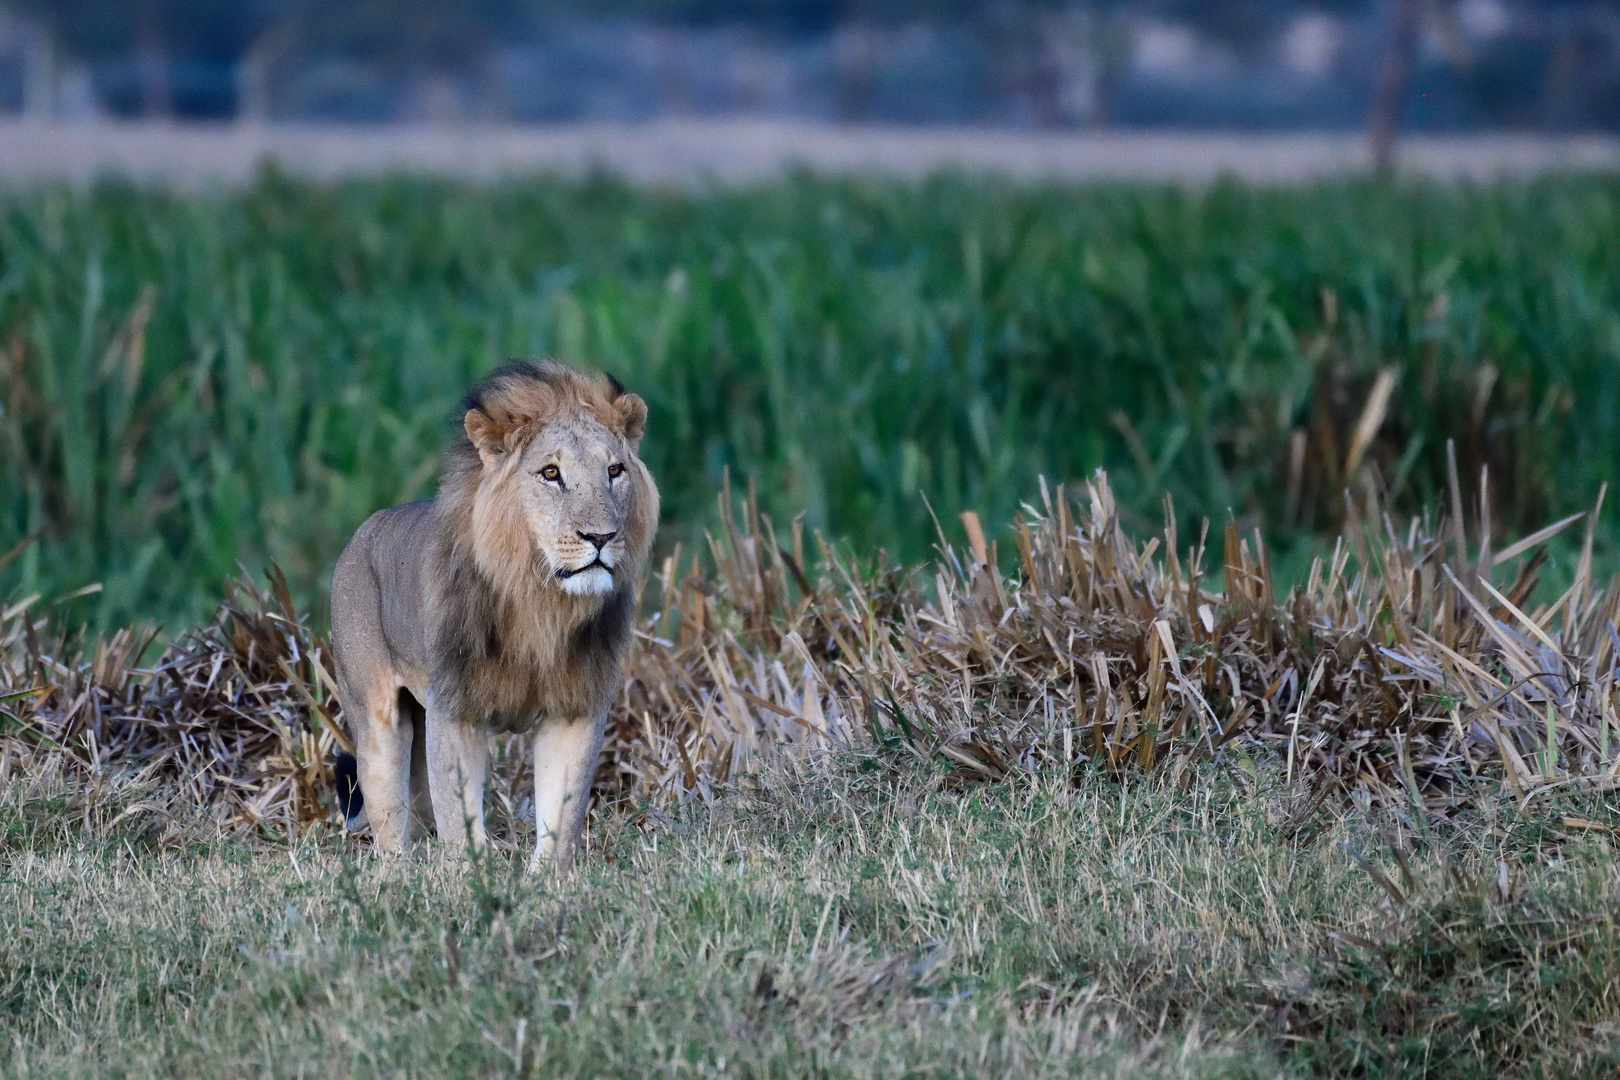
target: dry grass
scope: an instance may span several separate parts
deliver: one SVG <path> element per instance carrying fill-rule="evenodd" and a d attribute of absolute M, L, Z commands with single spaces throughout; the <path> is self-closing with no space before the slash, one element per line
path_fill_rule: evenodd
<path fill-rule="evenodd" d="M 32 613 L 33 596 L 8 609 L 0 642 L 0 724 L 0 779 L 19 773 L 37 783 L 61 775 L 79 782 L 92 805 L 107 785 L 140 787 L 158 778 L 172 782 L 181 803 L 209 809 L 228 828 L 261 827 L 282 831 L 328 816 L 331 791 L 330 763 L 334 747 L 349 741 L 332 720 L 320 682 L 320 648 L 296 616 L 283 579 L 273 568 L 265 592 L 246 579 L 220 606 L 214 624 L 168 646 L 150 669 L 137 666 L 159 636 L 154 628 L 123 630 L 83 647 L 69 631 L 49 640 L 50 625 Z"/>
<path fill-rule="evenodd" d="M 1607 1076 L 1620 1063 L 1615 991 L 1620 945 L 1613 916 L 1620 894 L 1612 831 L 1565 826 L 1559 816 L 1616 821 L 1616 808 L 1591 795 L 1558 796 L 1522 815 L 1511 798 L 1487 796 L 1426 838 L 1358 798 L 1323 812 L 1310 841 L 1285 839 L 1286 793 L 1223 769 L 1198 767 L 1183 792 L 1166 775 L 1127 782 L 1046 771 L 1017 784 L 954 785 L 948 766 L 879 750 L 766 768 L 711 806 L 694 799 L 657 816 L 598 815 L 580 871 L 564 880 L 524 873 L 522 853 L 499 852 L 465 869 L 420 849 L 407 859 L 372 859 L 360 844 L 316 827 L 278 844 L 242 840 L 193 810 L 190 833 L 167 843 L 162 820 L 117 809 L 137 794 L 118 791 L 89 823 L 67 809 L 74 785 L 11 785 L 0 798 L 0 1071 L 9 1075 L 706 1076 Z"/>
<path fill-rule="evenodd" d="M 1282 593 L 1261 548 L 1227 531 L 1217 592 L 1204 542 L 1127 538 L 1100 475 L 1076 501 L 1056 490 L 1012 535 L 1020 571 L 1009 577 L 970 517 L 966 555 L 944 543 L 933 580 L 823 547 L 812 577 L 798 528 L 779 536 L 746 497 L 700 561 L 672 554 L 651 593 L 597 783 L 602 803 L 628 811 L 594 816 L 582 870 L 564 881 L 524 873 L 523 756 L 504 744 L 494 785 L 498 850 L 463 870 L 420 849 L 404 860 L 365 858 L 331 823 L 328 759 L 343 737 L 331 707 L 323 644 L 299 621 L 282 582 L 239 588 L 213 622 L 138 668 L 149 632 L 78 644 L 24 607 L 5 620 L 0 788 L 0 1072 L 34 1075 L 172 1074 L 479 1075 L 1601 1076 L 1620 1065 L 1619 950 L 1613 714 L 1616 590 L 1592 587 L 1586 556 L 1557 602 L 1532 605 L 1541 534 L 1501 561 L 1451 528 L 1359 529 L 1297 589 Z"/>
<path fill-rule="evenodd" d="M 1301 587 L 1280 589 L 1262 541 L 1226 527 L 1218 566 L 1205 540 L 1184 547 L 1173 526 L 1142 543 L 1124 532 L 1106 477 L 1100 474 L 1074 499 L 1060 487 L 1014 527 L 1019 573 L 1005 578 L 973 515 L 963 515 L 969 549 L 961 554 L 943 537 L 933 579 L 889 565 L 882 554 L 866 565 L 820 542 L 820 570 L 811 572 L 798 523 L 783 537 L 746 497 L 735 517 L 729 491 L 720 498 L 723 526 L 704 559 L 670 555 L 648 599 L 659 607 L 639 632 L 597 780 L 601 799 L 658 808 L 701 798 L 773 761 L 800 761 L 833 749 L 875 745 L 950 764 L 956 783 L 1089 765 L 1116 773 L 1167 768 L 1179 779 L 1193 763 L 1213 758 L 1254 771 L 1269 760 L 1299 795 L 1297 830 L 1335 794 L 1364 789 L 1376 803 L 1409 806 L 1422 818 L 1453 812 L 1497 779 L 1526 801 L 1558 790 L 1620 787 L 1614 726 L 1620 590 L 1592 583 L 1590 527 L 1571 587 L 1554 601 L 1533 606 L 1544 541 L 1579 521 L 1572 517 L 1499 552 L 1467 541 L 1460 492 L 1453 487 L 1453 514 L 1432 527 L 1415 520 L 1403 530 L 1349 506 L 1353 528 Z M 66 634 L 47 647 L 48 625 L 25 600 L 6 612 L 0 635 L 0 693 L 5 694 L 0 775 L 78 774 L 102 784 L 165 775 L 225 824 L 282 834 L 330 814 L 330 755 L 343 736 L 320 641 L 302 623 L 278 574 L 266 591 L 244 582 L 209 627 L 171 644 L 149 670 L 134 666 L 153 634 L 129 630 L 82 647 Z M 494 795 L 497 822 L 510 842 L 531 816 L 521 753 L 500 753 Z"/>

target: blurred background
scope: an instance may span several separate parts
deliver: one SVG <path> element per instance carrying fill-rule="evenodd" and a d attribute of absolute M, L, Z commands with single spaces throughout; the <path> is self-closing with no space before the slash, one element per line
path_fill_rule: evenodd
<path fill-rule="evenodd" d="M 0 5 L 0 609 L 36 594 L 103 628 L 152 617 L 179 628 L 205 617 L 238 567 L 284 566 L 301 603 L 320 613 L 332 560 L 373 509 L 434 493 L 439 452 L 466 384 L 507 357 L 549 355 L 616 374 L 651 404 L 645 455 L 665 490 L 661 551 L 701 552 L 727 478 L 782 524 L 796 515 L 870 559 L 929 560 L 940 521 L 972 508 L 1001 530 L 1052 485 L 1108 469 L 1131 529 L 1160 529 L 1169 497 L 1184 540 L 1230 517 L 1266 536 L 1284 576 L 1300 576 L 1345 528 L 1449 509 L 1456 475 L 1476 551 L 1594 507 L 1620 456 L 1620 2 L 1490 0 L 995 0 L 604 0 L 5 0 Z M 1620 519 L 1608 498 L 1595 539 L 1600 568 L 1615 567 Z M 1568 549 L 1553 548 L 1549 589 L 1569 578 Z"/>
<path fill-rule="evenodd" d="M 1385 83 L 1410 84 L 1398 104 L 1399 122 L 1415 130 L 1455 132 L 1507 127 L 1545 132 L 1620 129 L 1620 5 L 1602 0 L 638 0 L 10 0 L 0 7 L 0 108 L 43 118 L 171 118 L 175 120 L 538 123 L 736 116 L 825 121 L 1032 128 L 1343 129 L 1365 125 Z"/>

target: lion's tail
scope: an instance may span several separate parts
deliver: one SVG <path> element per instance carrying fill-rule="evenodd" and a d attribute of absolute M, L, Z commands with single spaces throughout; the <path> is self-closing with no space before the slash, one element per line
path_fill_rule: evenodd
<path fill-rule="evenodd" d="M 353 828 L 357 824 L 357 820 L 364 807 L 364 797 L 359 784 L 357 761 L 352 754 L 340 751 L 334 762 L 334 772 L 339 806 L 343 813 L 347 827 Z"/>

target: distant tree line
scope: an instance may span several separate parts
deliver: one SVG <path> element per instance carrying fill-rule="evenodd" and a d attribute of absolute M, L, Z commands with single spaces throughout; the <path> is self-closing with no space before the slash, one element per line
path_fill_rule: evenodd
<path fill-rule="evenodd" d="M 17 38 L 10 77 L 0 73 L 0 100 L 60 93 L 72 72 L 86 107 L 119 116 L 392 118 L 444 113 L 516 120 L 738 110 L 862 119 L 1070 124 L 1172 124 L 1239 126 L 1371 122 L 1376 141 L 1400 125 L 1620 127 L 1620 0 L 933 0 L 0 0 L 0 12 L 39 31 Z M 1311 19 L 1336 29 L 1334 67 L 1307 96 L 1278 67 L 1279 44 Z M 1225 58 L 1228 67 L 1175 71 L 1139 70 L 1137 42 L 1152 28 L 1172 27 Z"/>

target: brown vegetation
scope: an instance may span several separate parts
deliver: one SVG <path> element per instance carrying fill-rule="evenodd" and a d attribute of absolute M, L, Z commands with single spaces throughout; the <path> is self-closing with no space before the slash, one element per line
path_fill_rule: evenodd
<path fill-rule="evenodd" d="M 1123 532 L 1106 477 L 1099 474 L 1076 498 L 1060 487 L 1012 531 L 1019 573 L 1004 576 L 973 515 L 963 515 L 969 549 L 961 554 L 943 539 L 932 579 L 875 560 L 863 567 L 825 542 L 812 579 L 799 524 L 780 537 L 749 497 L 735 517 L 729 492 L 721 497 L 722 528 L 704 560 L 670 555 L 649 591 L 597 779 L 599 799 L 656 806 L 715 794 L 761 764 L 860 744 L 950 762 L 957 780 L 1000 779 L 1039 769 L 1175 770 L 1214 758 L 1251 771 L 1269 761 L 1300 794 L 1294 830 L 1335 794 L 1357 789 L 1432 816 L 1468 803 L 1482 779 L 1527 799 L 1558 790 L 1620 787 L 1615 727 L 1620 588 L 1592 583 L 1590 526 L 1571 587 L 1554 601 L 1531 606 L 1546 541 L 1579 519 L 1567 519 L 1502 550 L 1469 545 L 1456 486 L 1450 516 L 1434 527 L 1359 518 L 1303 586 L 1281 591 L 1262 541 L 1226 527 L 1217 566 L 1204 536 L 1188 547 L 1173 528 L 1142 543 Z M 80 647 L 20 602 L 0 623 L 0 777 L 77 771 L 97 790 L 128 776 L 171 776 L 183 798 L 211 807 L 223 825 L 283 832 L 331 816 L 330 757 L 346 740 L 331 692 L 324 645 L 300 620 L 279 574 L 264 592 L 245 582 L 208 627 L 168 646 L 150 669 L 135 666 L 154 634 L 128 630 Z M 500 753 L 495 771 L 495 831 L 510 836 L 528 814 L 524 755 Z"/>

